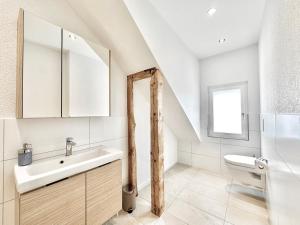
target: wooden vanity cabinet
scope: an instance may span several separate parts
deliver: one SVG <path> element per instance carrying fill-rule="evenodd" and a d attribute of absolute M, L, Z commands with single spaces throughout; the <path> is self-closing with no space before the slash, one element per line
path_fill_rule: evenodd
<path fill-rule="evenodd" d="M 51 184 L 46 186 L 20 195 L 17 201 L 17 220 L 19 225 L 101 225 L 121 210 L 122 206 L 122 196 L 121 159 L 72 177 Z"/>
<path fill-rule="evenodd" d="M 87 225 L 97 225 L 102 224 L 114 215 L 119 212 L 122 207 L 122 186 L 121 161 L 119 160 L 105 166 L 97 168 L 86 173 L 86 191 Z"/>
<path fill-rule="evenodd" d="M 20 225 L 85 225 L 85 174 L 81 174 L 47 186 L 21 195 L 19 201 Z"/>

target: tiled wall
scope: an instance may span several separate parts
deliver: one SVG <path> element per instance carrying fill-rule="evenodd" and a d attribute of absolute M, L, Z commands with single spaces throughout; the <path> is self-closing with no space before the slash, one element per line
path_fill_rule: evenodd
<path fill-rule="evenodd" d="M 178 161 L 185 164 L 190 165 L 194 167 L 202 168 L 216 173 L 223 173 L 227 174 L 227 170 L 224 164 L 224 156 L 228 154 L 235 154 L 251 156 L 256 155 L 254 156 L 260 157 L 260 133 L 257 129 L 250 132 L 250 141 L 243 141 L 217 138 L 203 137 L 201 142 L 188 142 L 183 140 L 179 141 L 178 152 Z M 205 130 L 202 131 L 205 132 Z"/>
<path fill-rule="evenodd" d="M 30 142 L 33 146 L 33 156 L 34 160 L 61 155 L 65 153 L 65 137 L 73 137 L 77 145 L 74 149 L 75 151 L 92 146 L 96 146 L 100 145 L 114 147 L 123 151 L 124 155 L 123 165 L 124 169 L 123 179 L 126 183 L 127 149 L 127 119 L 123 116 L 116 116 L 107 118 L 79 118 L 57 119 L 26 119 L 22 120 L 8 119 L 0 120 L 1 137 L 0 142 L 1 149 L 0 156 L 1 160 L 0 169 L 1 178 L 0 176 L 0 193 L 1 207 L 3 207 L 3 225 L 13 225 L 14 211 L 15 187 L 13 170 L 17 160 L 17 150 L 21 148 L 23 142 Z"/>
<path fill-rule="evenodd" d="M 258 69 L 258 49 L 256 44 L 248 47 L 238 50 L 213 57 L 200 61 L 201 81 L 201 142 L 195 142 L 179 141 L 178 156 L 179 162 L 206 169 L 218 173 L 222 172 L 227 173 L 223 158 L 227 154 L 236 154 L 252 156 L 255 155 L 260 157 L 260 137 L 259 114 L 259 92 Z M 207 136 L 208 104 L 208 86 L 213 85 L 220 85 L 244 81 L 248 81 L 248 100 L 249 122 L 249 141 L 234 140 L 218 138 L 211 138 Z"/>
<path fill-rule="evenodd" d="M 267 0 L 263 25 L 260 41 L 260 73 L 262 124 L 264 124 L 264 129 L 262 129 L 262 155 L 269 160 L 269 168 L 267 172 L 267 194 L 268 206 L 270 214 L 270 221 L 272 225 L 292 225 L 300 223 L 300 211 L 299 207 L 300 197 L 299 193 L 300 187 L 300 150 L 300 103 L 300 69 L 299 65 L 300 51 L 299 37 L 300 39 L 300 16 L 299 12 L 300 4 L 300 0 Z"/>
<path fill-rule="evenodd" d="M 299 40 L 300 32 L 299 28 L 300 24 L 300 19 L 299 12 L 300 2 L 297 0 L 290 0 L 286 1 L 280 0 L 268 0 L 266 6 L 264 21 L 260 39 L 260 70 L 261 78 L 260 80 L 262 92 L 261 101 L 262 112 L 266 112 L 271 113 L 275 111 L 278 113 L 291 113 L 300 112 L 300 73 L 300 64 L 298 64 L 300 47 Z"/>

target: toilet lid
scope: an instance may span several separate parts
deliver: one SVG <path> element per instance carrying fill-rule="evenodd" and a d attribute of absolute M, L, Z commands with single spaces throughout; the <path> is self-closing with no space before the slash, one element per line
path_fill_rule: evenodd
<path fill-rule="evenodd" d="M 234 165 L 239 166 L 250 168 L 256 168 L 255 165 L 256 158 L 254 157 L 245 156 L 239 155 L 225 155 L 224 158 L 226 162 Z"/>

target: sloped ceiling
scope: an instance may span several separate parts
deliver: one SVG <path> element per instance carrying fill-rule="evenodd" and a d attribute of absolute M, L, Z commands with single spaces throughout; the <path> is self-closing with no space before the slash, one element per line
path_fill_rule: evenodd
<path fill-rule="evenodd" d="M 126 74 L 129 74 L 149 68 L 158 66 L 155 60 L 143 38 L 122 0 L 66 0 L 77 14 L 89 28 L 99 39 L 103 44 L 112 50 L 113 57 L 118 63 Z M 164 119 L 176 136 L 180 139 L 197 140 L 197 136 L 173 92 L 167 82 L 165 80 L 164 97 Z M 147 100 L 146 87 L 140 90 L 145 96 L 145 100 Z"/>
<path fill-rule="evenodd" d="M 142 35 L 140 33 L 122 1 L 120 0 L 67 0 L 70 5 L 92 31 L 97 35 L 104 45 L 111 49 L 116 60 L 126 74 L 129 74 L 149 68 L 157 66 L 157 64 L 143 39 Z"/>

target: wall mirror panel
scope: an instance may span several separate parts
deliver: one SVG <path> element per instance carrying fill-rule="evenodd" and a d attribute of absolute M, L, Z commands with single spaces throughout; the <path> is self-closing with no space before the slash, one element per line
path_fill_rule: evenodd
<path fill-rule="evenodd" d="M 36 118 L 59 117 L 77 117 L 100 116 L 110 116 L 110 51 L 101 45 L 89 42 L 78 35 L 43 20 L 21 9 L 19 13 L 18 24 L 18 47 L 17 80 L 17 118 Z"/>
<path fill-rule="evenodd" d="M 110 94 L 110 77 L 109 70 L 110 54 L 108 49 L 85 40 L 78 35 L 64 29 L 63 32 L 63 74 L 63 89 L 62 97 L 63 95 L 62 113 L 63 117 L 101 116 L 109 116 L 110 102 L 109 104 Z"/>
<path fill-rule="evenodd" d="M 36 17 L 30 13 L 24 12 L 24 42 L 23 65 L 23 118 L 57 117 L 61 117 L 61 39 L 61 28 Z"/>

